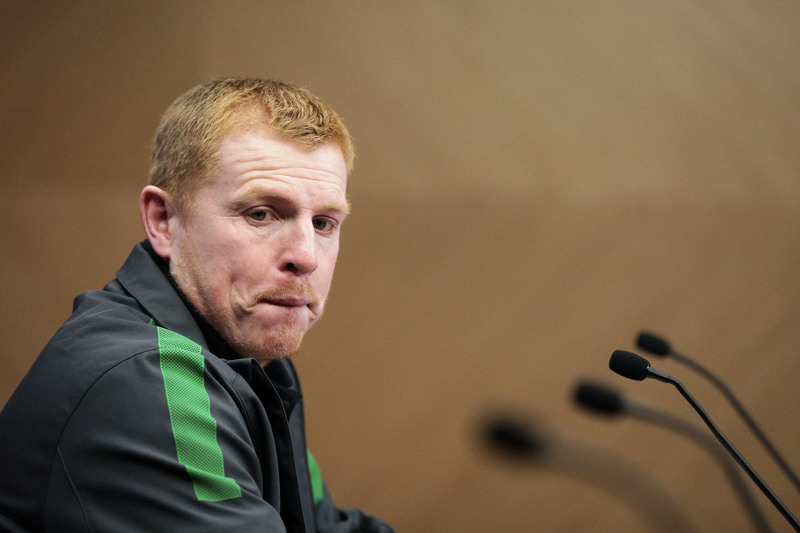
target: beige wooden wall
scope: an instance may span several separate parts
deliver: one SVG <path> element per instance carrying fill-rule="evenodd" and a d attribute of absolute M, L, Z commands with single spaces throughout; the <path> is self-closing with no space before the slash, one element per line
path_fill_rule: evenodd
<path fill-rule="evenodd" d="M 109 281 L 141 234 L 135 205 L 147 171 L 149 141 L 161 111 L 180 91 L 213 77 L 232 74 L 283 78 L 309 87 L 335 105 L 356 136 L 359 156 L 349 189 L 355 212 L 347 223 L 329 311 L 296 358 L 307 391 L 310 443 L 341 506 L 359 505 L 409 532 L 558 531 L 657 531 L 656 527 L 626 502 L 566 474 L 554 463 L 532 466 L 509 463 L 486 452 L 475 435 L 479 417 L 495 406 L 512 407 L 539 421 L 564 450 L 585 449 L 585 462 L 612 454 L 643 469 L 637 481 L 656 480 L 698 531 L 747 531 L 746 518 L 723 475 L 706 453 L 671 433 L 630 420 L 604 421 L 577 411 L 568 397 L 576 379 L 591 377 L 692 420 L 697 418 L 673 388 L 656 382 L 627 382 L 606 369 L 611 351 L 630 348 L 639 328 L 661 330 L 682 351 L 720 372 L 795 467 L 800 468 L 797 379 L 800 372 L 800 149 L 800 3 L 766 0 L 639 2 L 410 1 L 256 2 L 38 2 L 0 1 L 0 222 L 2 226 L 0 404 L 4 403 L 51 334 L 69 314 L 73 295 Z M 800 498 L 715 391 L 672 361 L 653 360 L 654 366 L 680 377 L 736 445 L 797 515 Z M 777 531 L 789 531 L 777 514 L 759 497 Z"/>

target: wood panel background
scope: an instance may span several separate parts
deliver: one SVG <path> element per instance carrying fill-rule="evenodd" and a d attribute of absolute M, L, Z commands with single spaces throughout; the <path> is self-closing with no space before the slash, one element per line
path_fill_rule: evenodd
<path fill-rule="evenodd" d="M 682 351 L 720 373 L 795 467 L 800 469 L 797 379 L 800 372 L 800 149 L 800 4 L 792 1 L 560 2 L 350 1 L 38 2 L 3 0 L 0 4 L 1 305 L 0 404 L 4 403 L 43 345 L 70 311 L 73 295 L 109 281 L 142 233 L 135 208 L 146 177 L 151 137 L 160 114 L 173 97 L 193 85 L 224 74 L 276 77 L 310 87 L 340 110 L 356 138 L 359 153 L 349 192 L 355 209 L 344 230 L 342 250 L 328 312 L 296 357 L 306 390 L 310 444 L 338 501 L 383 516 L 403 532 L 554 531 L 659 531 L 650 508 L 607 492 L 627 472 L 618 460 L 640 469 L 634 483 L 656 483 L 696 531 L 748 531 L 746 516 L 717 465 L 704 451 L 679 436 L 634 420 L 602 420 L 577 410 L 569 397 L 577 379 L 592 377 L 693 421 L 698 419 L 674 389 L 664 384 L 627 382 L 606 369 L 611 351 L 629 348 L 642 327 L 662 332 Z M 488 452 L 478 437 L 479 420 L 494 408 L 511 408 L 534 420 L 563 453 L 536 465 L 511 462 Z M 800 512 L 800 498 L 715 390 L 672 361 L 657 360 L 653 365 L 679 377 L 794 513 Z M 565 472 L 599 460 L 613 471 L 602 487 Z M 758 498 L 777 532 L 790 530 L 764 498 Z"/>

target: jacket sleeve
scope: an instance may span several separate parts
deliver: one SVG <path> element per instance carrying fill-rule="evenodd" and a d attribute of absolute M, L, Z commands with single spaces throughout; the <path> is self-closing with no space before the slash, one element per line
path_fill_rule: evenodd
<path fill-rule="evenodd" d="M 313 456 L 308 451 L 308 462 L 312 488 L 314 494 L 315 512 L 315 525 L 318 533 L 393 533 L 393 529 L 381 519 L 367 515 L 358 509 L 351 509 L 343 510 L 336 507 L 327 485 L 323 481 L 319 467 Z"/>
<path fill-rule="evenodd" d="M 102 531 L 285 532 L 279 512 L 262 499 L 258 463 L 243 420 L 232 400 L 213 386 L 205 387 L 202 359 L 191 358 L 178 347 L 167 358 L 156 351 L 129 358 L 103 374 L 86 393 L 70 417 L 61 437 L 53 467 L 44 513 L 45 525 L 56 531 Z"/>
<path fill-rule="evenodd" d="M 324 498 L 316 505 L 315 518 L 318 533 L 393 533 L 393 529 L 385 522 L 378 518 L 370 516 L 357 509 L 348 509 L 344 510 L 336 508 L 327 486 L 324 486 Z"/>

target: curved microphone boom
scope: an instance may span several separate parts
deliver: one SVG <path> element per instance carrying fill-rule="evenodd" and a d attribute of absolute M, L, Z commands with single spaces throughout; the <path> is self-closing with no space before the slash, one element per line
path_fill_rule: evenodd
<path fill-rule="evenodd" d="M 653 531 L 691 533 L 695 530 L 683 511 L 674 501 L 657 480 L 650 477 L 637 466 L 623 456 L 605 451 L 574 438 L 568 438 L 531 421 L 517 413 L 493 413 L 484 417 L 479 429 L 481 441 L 493 452 L 528 466 L 545 468 L 612 495 L 649 523 Z"/>
<path fill-rule="evenodd" d="M 652 368 L 647 360 L 636 354 L 622 350 L 617 350 L 612 354 L 609 364 L 610 369 L 626 378 L 642 381 L 649 377 L 674 385 L 694 409 L 719 441 L 787 521 L 796 531 L 800 532 L 800 522 L 783 503 L 721 431 L 706 412 L 683 385 L 681 382 L 669 375 Z"/>
<path fill-rule="evenodd" d="M 609 417 L 629 415 L 645 422 L 652 423 L 676 432 L 691 439 L 711 454 L 721 467 L 735 491 L 757 531 L 764 533 L 770 533 L 772 530 L 745 482 L 742 473 L 723 449 L 718 446 L 716 441 L 698 426 L 688 422 L 664 410 L 655 408 L 632 400 L 616 390 L 598 383 L 584 381 L 576 385 L 573 396 L 577 405 L 589 411 Z"/>
<path fill-rule="evenodd" d="M 666 339 L 652 332 L 643 331 L 638 334 L 636 345 L 640 348 L 658 356 L 668 356 L 691 368 L 710 382 L 723 394 L 742 419 L 794 485 L 796 489 L 800 492 L 800 480 L 795 472 L 767 437 L 763 431 L 727 386 L 713 373 L 695 361 L 674 350 Z"/>

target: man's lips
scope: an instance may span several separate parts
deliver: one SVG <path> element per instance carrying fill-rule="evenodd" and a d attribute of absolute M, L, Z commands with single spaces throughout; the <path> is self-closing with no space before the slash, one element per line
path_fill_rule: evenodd
<path fill-rule="evenodd" d="M 297 295 L 299 296 L 274 296 L 268 297 L 262 300 L 263 302 L 282 307 L 292 308 L 299 307 L 308 306 L 313 303 L 313 299 L 306 296 Z"/>

